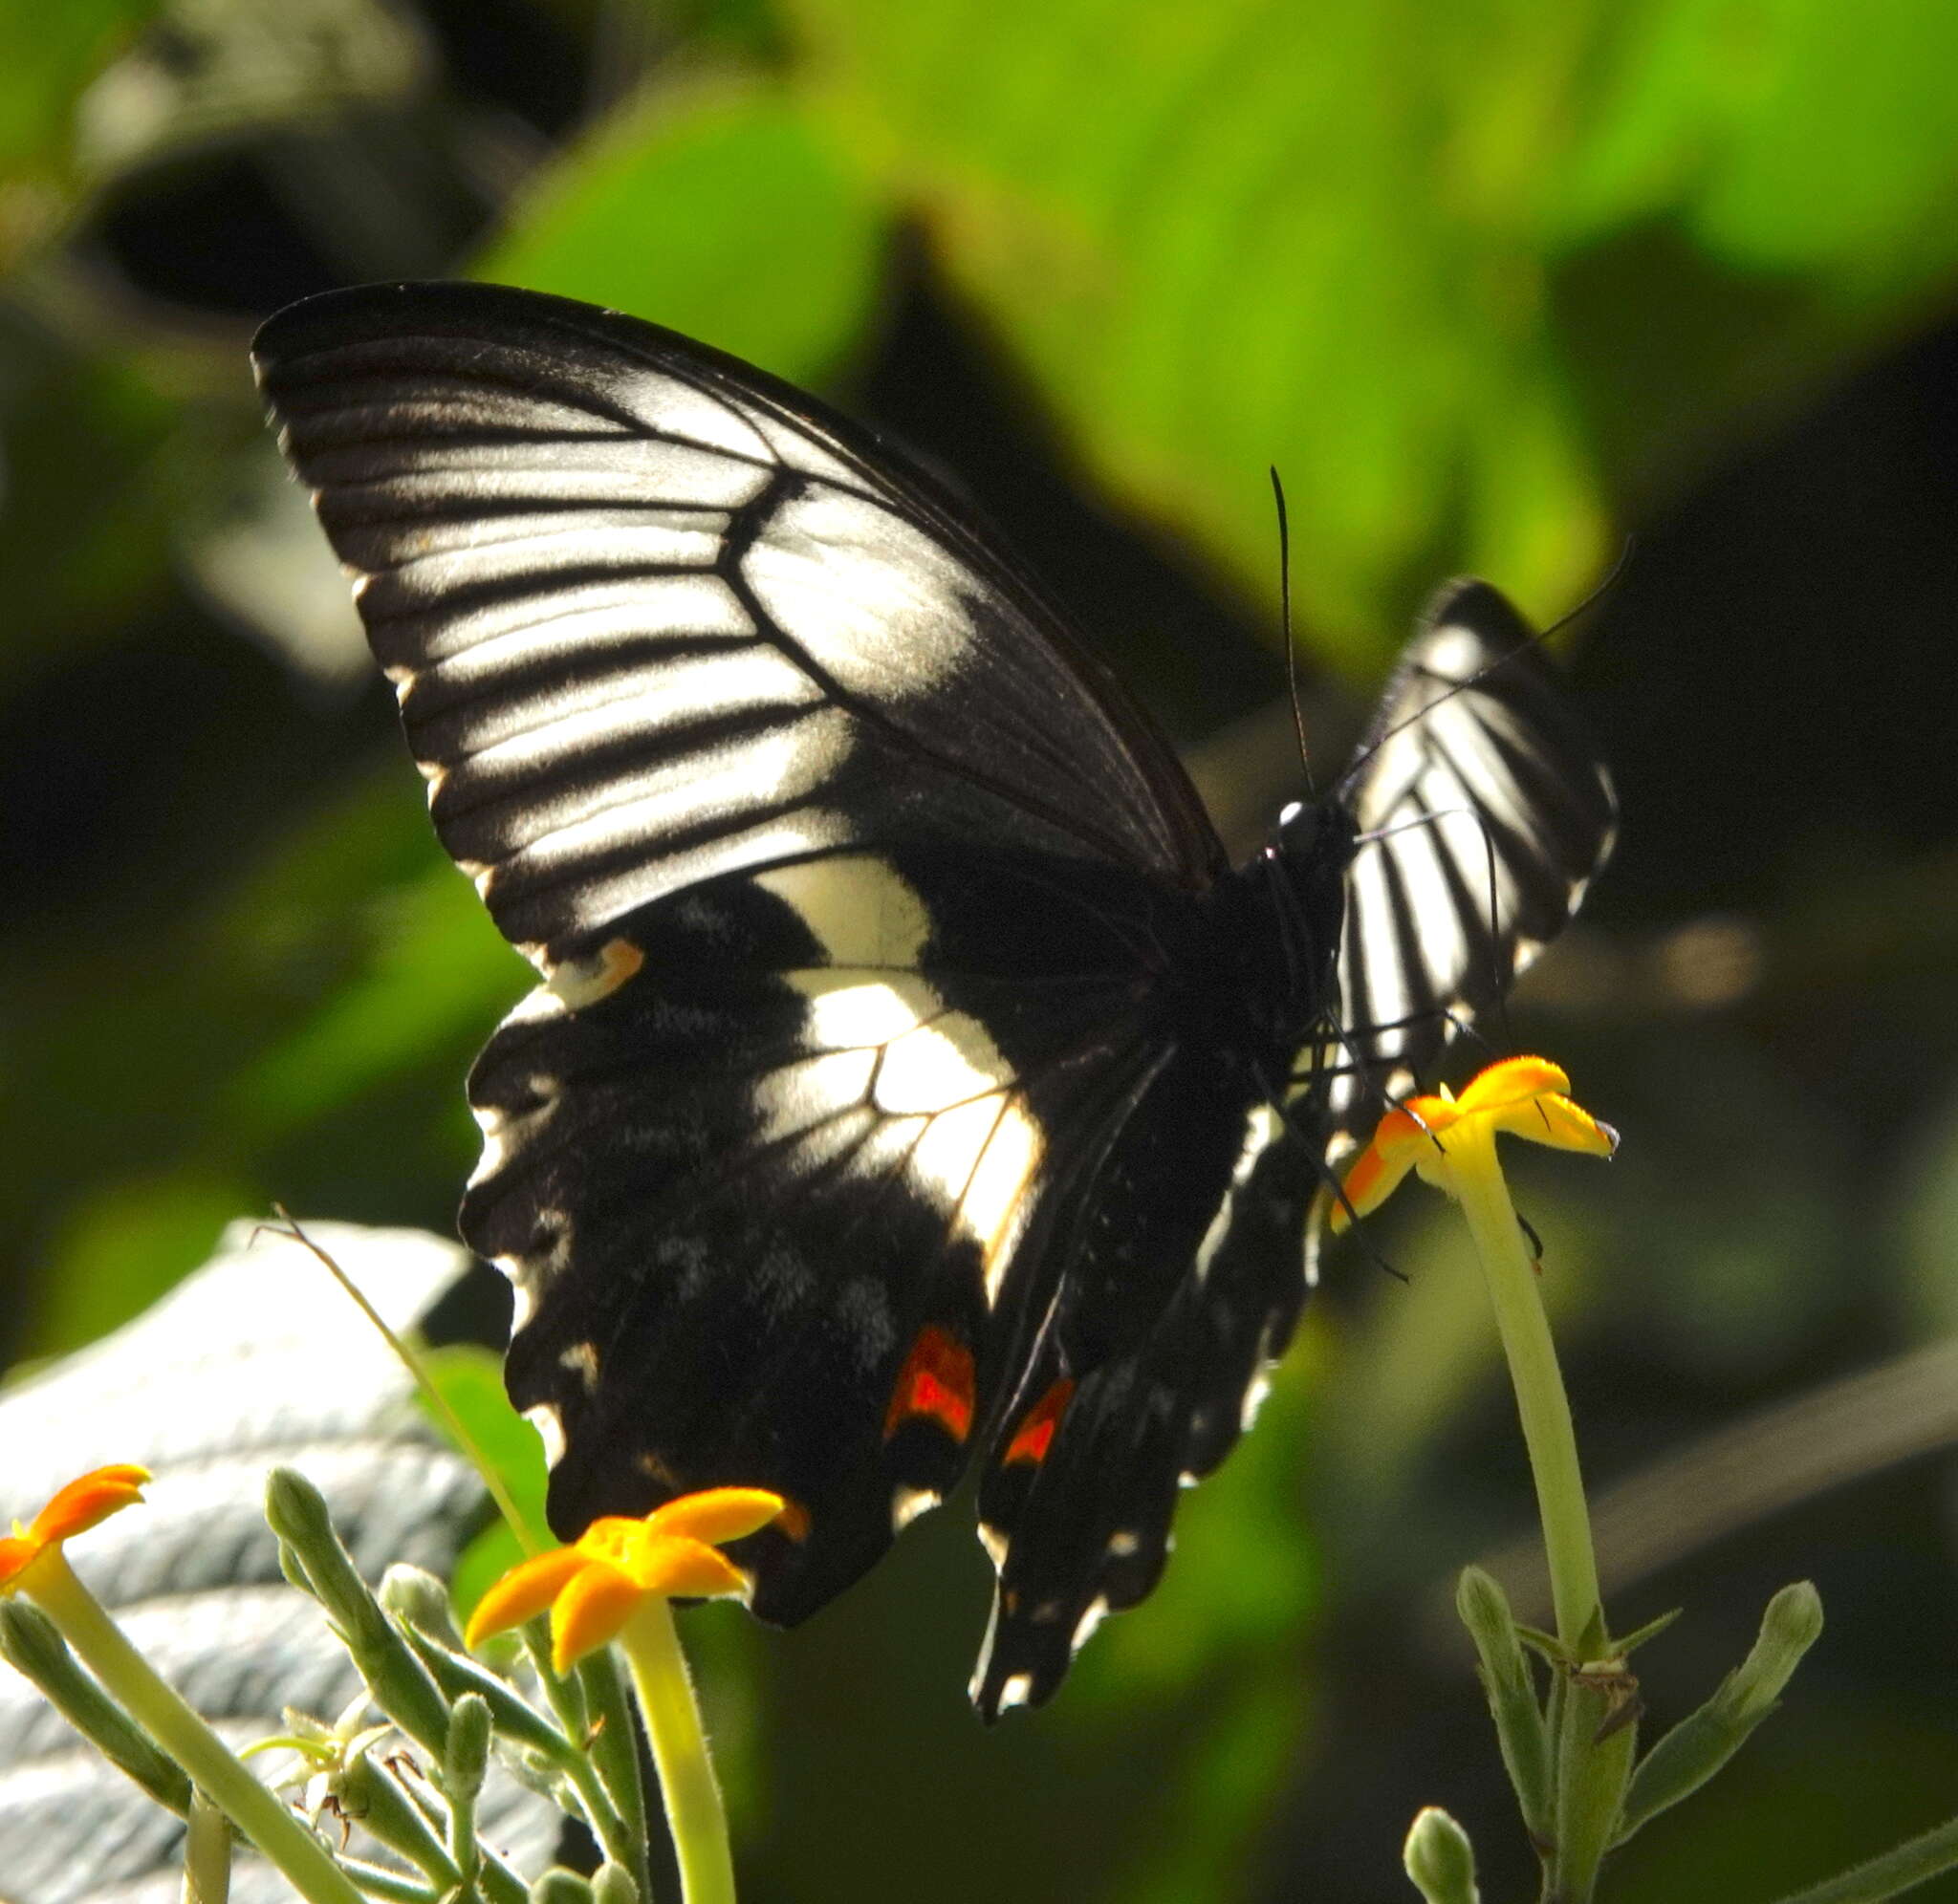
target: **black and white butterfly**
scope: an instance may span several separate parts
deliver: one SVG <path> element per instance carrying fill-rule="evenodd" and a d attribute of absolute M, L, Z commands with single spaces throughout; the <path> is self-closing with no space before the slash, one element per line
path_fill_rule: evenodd
<path fill-rule="evenodd" d="M 1232 1444 L 1309 1289 L 1305 1236 L 1332 1147 L 1410 1083 L 1563 924 L 1611 846 L 1616 810 L 1609 779 L 1516 612 L 1481 582 L 1446 588 L 1398 668 L 1357 765 L 1327 799 L 1286 809 L 1263 850 L 1233 870 L 1165 739 L 954 500 L 873 436 L 749 365 L 631 317 L 506 288 L 431 284 L 333 292 L 272 317 L 254 345 L 260 379 L 399 697 L 441 839 L 544 980 L 494 1034 L 468 1086 L 486 1147 L 462 1206 L 463 1235 L 516 1285 L 509 1390 L 547 1433 L 557 1532 L 719 1482 L 777 1489 L 790 1510 L 737 1549 L 764 1618 L 797 1622 L 858 1577 L 978 1459 L 980 1534 L 999 1571 L 992 1623 L 971 1691 L 983 1714 L 1049 1697 L 1097 1620 L 1147 1595 L 1164 1569 L 1177 1487 L 1212 1470 Z"/>

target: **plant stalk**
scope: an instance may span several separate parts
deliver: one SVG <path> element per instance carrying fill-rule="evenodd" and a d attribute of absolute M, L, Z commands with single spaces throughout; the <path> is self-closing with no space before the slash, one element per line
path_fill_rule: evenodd
<path fill-rule="evenodd" d="M 1512 1382 L 1538 1501 L 1558 1637 L 1576 1661 L 1601 1655 L 1605 1640 L 1594 1547 L 1569 1404 L 1541 1297 L 1535 1267 L 1495 1157 L 1495 1132 L 1481 1118 L 1465 1118 L 1446 1132 L 1452 1186 L 1471 1231 L 1480 1257 Z"/>
<path fill-rule="evenodd" d="M 620 1636 L 650 1743 L 680 1869 L 683 1904 L 735 1904 L 735 1888 L 725 1809 L 708 1753 L 695 1692 L 678 1636 L 669 1602 L 648 1595 L 631 1615 Z"/>
<path fill-rule="evenodd" d="M 71 1647 L 128 1714 L 312 1904 L 362 1904 L 360 1893 L 310 1829 L 247 1769 L 197 1713 L 156 1673 L 76 1575 L 57 1547 L 42 1552 L 21 1578 L 21 1587 L 55 1623 Z"/>

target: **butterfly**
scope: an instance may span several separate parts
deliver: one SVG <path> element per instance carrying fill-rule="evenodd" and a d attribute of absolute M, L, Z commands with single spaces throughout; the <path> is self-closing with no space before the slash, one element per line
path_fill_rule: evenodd
<path fill-rule="evenodd" d="M 333 292 L 272 316 L 253 344 L 260 386 L 355 591 L 447 849 L 542 981 L 490 1039 L 468 1088 L 485 1139 L 459 1225 L 517 1291 L 506 1384 L 548 1441 L 551 1519 L 559 1535 L 714 1483 L 760 1484 L 786 1497 L 782 1517 L 735 1549 L 764 1619 L 799 1622 L 858 1578 L 977 1461 L 979 1534 L 998 1571 L 990 1625 L 970 1690 L 983 1717 L 1050 1697 L 1099 1619 L 1143 1599 L 1164 1570 L 1178 1487 L 1212 1472 L 1238 1437 L 1309 1291 L 1311 1221 L 1335 1156 L 1565 923 L 1613 842 L 1611 781 L 1529 628 L 1492 587 L 1464 580 L 1441 592 L 1389 683 L 1355 765 L 1325 798 L 1288 806 L 1261 849 L 1233 868 L 1164 736 L 954 497 L 875 436 L 751 365 L 632 317 L 511 288 L 431 283 Z"/>

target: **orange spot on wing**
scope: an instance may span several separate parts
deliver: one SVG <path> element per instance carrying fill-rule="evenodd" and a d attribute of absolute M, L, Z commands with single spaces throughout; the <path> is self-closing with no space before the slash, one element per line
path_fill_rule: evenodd
<path fill-rule="evenodd" d="M 1063 1376 L 1055 1379 L 1021 1421 L 1002 1459 L 1002 1465 L 1024 1463 L 1037 1465 L 1046 1458 L 1062 1416 L 1071 1398 L 1075 1385 L 1071 1378 Z"/>
<path fill-rule="evenodd" d="M 779 1531 L 799 1545 L 807 1540 L 812 1526 L 812 1518 L 808 1509 L 799 1503 L 786 1499 L 772 1525 Z"/>
<path fill-rule="evenodd" d="M 899 1374 L 886 1413 L 883 1433 L 886 1440 L 909 1420 L 922 1417 L 934 1421 L 957 1442 L 963 1443 L 969 1432 L 974 1410 L 974 1364 L 969 1349 L 935 1323 L 921 1330 Z"/>

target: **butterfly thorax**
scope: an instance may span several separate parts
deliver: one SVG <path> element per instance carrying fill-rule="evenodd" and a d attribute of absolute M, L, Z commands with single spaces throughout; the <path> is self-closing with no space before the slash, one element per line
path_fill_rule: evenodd
<path fill-rule="evenodd" d="M 1355 827 L 1341 804 L 1330 801 L 1290 804 L 1282 812 L 1268 841 L 1219 887 L 1219 900 L 1230 927 L 1234 957 L 1243 968 L 1244 995 L 1258 1027 L 1284 1051 L 1294 1050 L 1322 1026 L 1337 1001 L 1337 965 L 1345 910 L 1345 876 L 1354 855 Z"/>

